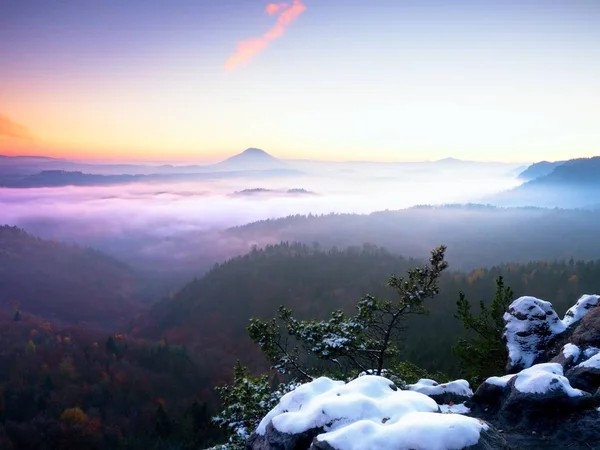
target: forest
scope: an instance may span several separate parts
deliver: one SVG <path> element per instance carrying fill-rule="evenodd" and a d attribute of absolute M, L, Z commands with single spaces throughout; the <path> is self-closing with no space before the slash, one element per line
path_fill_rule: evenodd
<path fill-rule="evenodd" d="M 329 247 L 288 242 L 253 249 L 247 254 L 218 263 L 209 271 L 151 306 L 138 300 L 134 271 L 101 253 L 38 239 L 19 229 L 2 227 L 2 280 L 5 292 L 10 287 L 10 296 L 5 296 L 1 314 L 0 439 L 2 449 L 41 449 L 60 448 L 66 440 L 72 449 L 200 448 L 224 441 L 226 433 L 211 420 L 220 409 L 220 397 L 215 388 L 231 383 L 237 360 L 253 374 L 267 373 L 274 382 L 270 364 L 247 333 L 251 318 L 266 320 L 277 316 L 280 306 L 291 309 L 299 320 L 324 320 L 337 308 L 353 315 L 360 300 L 368 295 L 383 299 L 393 299 L 396 292 L 387 285 L 390 275 L 400 275 L 423 262 L 372 244 L 350 247 Z M 423 371 L 442 372 L 449 377 L 467 376 L 454 347 L 458 340 L 469 335 L 456 317 L 460 292 L 475 305 L 491 303 L 500 275 L 516 295 L 533 295 L 551 301 L 561 314 L 583 293 L 599 292 L 600 262 L 568 258 L 503 264 L 466 271 L 450 266 L 439 278 L 439 294 L 425 303 L 430 314 L 410 316 L 405 322 L 398 357 Z M 124 286 L 132 288 L 107 305 L 118 305 L 122 320 L 112 321 L 97 313 L 104 290 Z M 19 287 L 15 280 L 52 280 L 60 268 L 59 281 L 41 297 Z M 45 315 L 54 303 L 66 305 L 61 315 Z M 92 283 L 78 271 L 81 267 L 98 278 Z M 59 284 L 60 291 L 49 290 Z"/>

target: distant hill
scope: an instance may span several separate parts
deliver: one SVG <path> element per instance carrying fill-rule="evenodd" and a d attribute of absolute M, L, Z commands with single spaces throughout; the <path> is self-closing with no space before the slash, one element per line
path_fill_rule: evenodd
<path fill-rule="evenodd" d="M 281 177 L 292 177 L 301 175 L 301 172 L 290 169 L 275 169 L 249 170 L 213 171 L 198 173 L 173 173 L 141 174 L 133 175 L 129 174 L 111 175 L 91 174 L 78 171 L 52 170 L 45 170 L 39 173 L 20 176 L 0 174 L 0 187 L 21 188 L 76 186 L 102 186 L 136 182 L 188 182 L 232 178 L 254 178 Z"/>
<path fill-rule="evenodd" d="M 525 170 L 521 172 L 518 176 L 521 180 L 529 181 L 545 176 L 549 174 L 556 168 L 560 166 L 566 162 L 564 161 L 560 161 L 552 162 L 546 161 L 542 161 L 531 165 Z"/>
<path fill-rule="evenodd" d="M 261 188 L 253 188 L 234 192 L 232 195 L 235 196 L 245 196 L 268 195 L 273 195 L 296 196 L 311 196 L 316 195 L 314 192 L 303 189 L 294 188 L 294 189 L 281 190 L 277 190 Z"/>
<path fill-rule="evenodd" d="M 36 238 L 18 227 L 0 226 L 0 307 L 4 309 L 20 309 L 23 314 L 32 314 L 65 323 L 90 322 L 109 325 L 114 325 L 131 318 L 134 313 L 140 309 L 134 298 L 136 290 L 136 278 L 134 272 L 123 263 L 98 251 Z"/>
<path fill-rule="evenodd" d="M 211 170 L 220 171 L 260 170 L 273 170 L 286 169 L 290 168 L 285 163 L 262 150 L 254 148 L 248 148 L 243 152 L 211 166 Z"/>
<path fill-rule="evenodd" d="M 286 241 L 294 241 L 310 244 L 317 241 L 323 247 L 359 245 L 368 242 L 409 257 L 425 258 L 429 249 L 441 243 L 448 244 L 448 260 L 454 269 L 466 270 L 498 264 L 504 261 L 525 261 L 543 259 L 549 260 L 574 258 L 588 260 L 597 258 L 600 253 L 600 242 L 597 238 L 600 211 L 562 210 L 535 208 L 499 208 L 486 205 L 448 205 L 439 207 L 423 206 L 394 211 L 383 211 L 365 215 L 354 214 L 300 215 L 256 222 L 244 226 L 231 228 L 222 234 L 221 239 L 234 242 L 253 243 L 260 246 Z"/>
<path fill-rule="evenodd" d="M 527 206 L 573 208 L 586 208 L 600 197 L 600 157 L 569 160 L 565 162 L 542 164 L 530 174 L 534 174 L 536 170 L 541 173 L 552 168 L 550 172 L 525 183 L 511 190 L 494 195 L 486 199 L 490 203 L 501 206 Z"/>

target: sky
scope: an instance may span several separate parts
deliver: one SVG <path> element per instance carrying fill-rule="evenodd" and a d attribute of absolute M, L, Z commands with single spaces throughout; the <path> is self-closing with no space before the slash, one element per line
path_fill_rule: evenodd
<path fill-rule="evenodd" d="M 1 0 L 0 5 L 0 155 L 32 154 L 83 160 L 164 161 L 213 161 L 235 154 L 248 147 L 259 147 L 275 156 L 288 159 L 406 161 L 439 159 L 449 157 L 477 160 L 514 161 L 556 160 L 597 155 L 600 149 L 600 1 L 594 0 L 362 0 L 289 0 L 280 4 L 259 0 Z"/>

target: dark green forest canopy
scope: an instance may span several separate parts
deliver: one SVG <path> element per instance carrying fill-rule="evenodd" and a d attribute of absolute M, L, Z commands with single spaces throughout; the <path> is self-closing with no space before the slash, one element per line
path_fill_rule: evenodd
<path fill-rule="evenodd" d="M 191 353 L 201 355 L 215 365 L 215 373 L 227 373 L 238 358 L 255 370 L 264 370 L 266 366 L 258 351 L 247 338 L 246 328 L 250 317 L 270 318 L 275 316 L 280 305 L 292 308 L 298 317 L 324 319 L 334 310 L 340 308 L 351 313 L 360 298 L 367 294 L 382 298 L 394 294 L 384 285 L 390 273 L 401 274 L 420 262 L 403 258 L 375 246 L 357 247 L 322 251 L 308 245 L 283 243 L 253 252 L 218 265 L 204 277 L 189 284 L 173 297 L 157 304 L 142 326 L 142 334 L 157 337 L 167 336 L 170 341 L 189 344 Z M 407 359 L 428 369 L 457 373 L 457 361 L 450 348 L 463 332 L 460 322 L 454 318 L 459 291 L 464 291 L 473 303 L 488 302 L 493 298 L 497 276 L 503 276 L 506 284 L 512 288 L 516 296 L 533 295 L 552 302 L 561 314 L 584 293 L 600 292 L 600 262 L 558 262 L 542 261 L 521 264 L 513 263 L 465 273 L 454 271 L 443 275 L 440 284 L 441 293 L 427 305 L 430 310 L 429 316 L 411 318 L 416 326 L 409 326 L 403 350 Z"/>

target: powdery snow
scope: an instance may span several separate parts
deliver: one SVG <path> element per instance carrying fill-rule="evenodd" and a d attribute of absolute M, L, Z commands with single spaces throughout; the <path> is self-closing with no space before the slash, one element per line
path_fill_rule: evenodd
<path fill-rule="evenodd" d="M 461 396 L 472 396 L 473 392 L 470 388 L 468 381 L 462 379 L 442 384 L 438 384 L 436 381 L 429 379 L 420 379 L 417 383 L 406 386 L 409 390 L 421 393 L 429 396 L 434 395 L 441 395 L 445 393 L 452 393 Z"/>
<path fill-rule="evenodd" d="M 414 449 L 425 450 L 458 450 L 477 444 L 479 440 L 481 431 L 489 428 L 485 423 L 476 419 L 454 414 L 418 413 L 408 413 L 398 422 L 381 424 L 370 420 L 363 420 L 342 428 L 318 436 L 316 440 L 328 443 L 337 450 L 410 450 Z"/>
<path fill-rule="evenodd" d="M 394 389 L 393 382 L 383 377 L 366 375 L 346 383 L 322 377 L 301 386 L 283 396 L 279 403 L 261 422 L 256 431 L 263 436 L 270 421 L 279 432 L 294 434 L 317 428 L 323 428 L 324 432 L 316 438 L 328 443 L 338 450 L 371 450 L 380 449 L 399 450 L 418 449 L 425 450 L 460 449 L 477 444 L 481 430 L 487 429 L 485 422 L 456 414 L 440 414 L 438 405 L 430 398 L 418 392 Z M 465 405 L 456 405 L 457 413 Z"/>
<path fill-rule="evenodd" d="M 541 363 L 533 366 L 520 372 L 516 375 L 515 388 L 522 393 L 531 393 L 542 394 L 552 390 L 563 390 L 568 396 L 573 397 L 584 395 L 583 391 L 573 388 L 566 377 L 564 377 L 562 366 L 558 363 Z"/>
<path fill-rule="evenodd" d="M 590 309 L 598 305 L 600 297 L 599 295 L 589 295 L 585 294 L 579 299 L 574 306 L 573 306 L 567 311 L 563 320 L 564 325 L 567 327 L 576 322 L 582 319 L 587 313 Z"/>
<path fill-rule="evenodd" d="M 485 380 L 485 383 L 501 387 L 505 387 L 508 385 L 509 381 L 513 379 L 513 378 L 518 375 L 506 375 L 501 377 L 495 376 L 491 377 Z"/>
<path fill-rule="evenodd" d="M 562 352 L 566 359 L 567 358 L 572 358 L 574 362 L 575 361 L 579 358 L 581 354 L 581 350 L 580 349 L 577 345 L 570 343 L 568 343 L 563 347 Z"/>
<path fill-rule="evenodd" d="M 560 390 L 570 397 L 584 396 L 584 392 L 571 386 L 568 379 L 564 375 L 562 366 L 558 363 L 542 363 L 523 370 L 517 374 L 500 377 L 490 377 L 484 383 L 505 387 L 515 377 L 514 387 L 522 393 L 543 394 L 550 391 Z"/>
<path fill-rule="evenodd" d="M 463 403 L 458 403 L 460 404 L 444 405 L 440 405 L 440 411 L 444 414 L 466 414 L 470 413 L 470 408 L 469 408 Z"/>
<path fill-rule="evenodd" d="M 299 411 L 305 403 L 309 403 L 314 399 L 324 394 L 328 394 L 334 389 L 343 387 L 346 384 L 342 381 L 335 381 L 325 377 L 321 377 L 311 382 L 302 385 L 282 397 L 278 405 L 263 418 L 256 431 L 259 435 L 264 435 L 268 423 L 275 417 L 287 412 L 292 412 Z"/>
<path fill-rule="evenodd" d="M 586 359 L 588 359 L 597 354 L 600 353 L 600 349 L 596 347 L 589 347 L 583 351 L 583 354 Z"/>
<path fill-rule="evenodd" d="M 593 356 L 579 364 L 578 365 L 577 367 L 587 368 L 591 368 L 600 369 L 600 353 L 598 353 Z"/>

